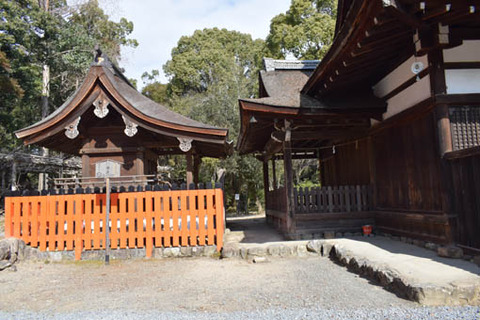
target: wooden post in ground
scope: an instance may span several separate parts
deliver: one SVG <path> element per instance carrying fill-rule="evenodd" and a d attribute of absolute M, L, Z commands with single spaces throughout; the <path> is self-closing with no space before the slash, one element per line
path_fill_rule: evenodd
<path fill-rule="evenodd" d="M 110 213 L 110 196 L 111 192 L 110 187 L 110 178 L 107 177 L 105 181 L 106 187 L 106 208 L 105 223 L 104 227 L 105 235 L 105 264 L 109 266 L 110 245 L 110 231 L 109 227 Z M 143 221 L 142 223 L 142 229 L 143 227 Z"/>
<path fill-rule="evenodd" d="M 278 187 L 276 171 L 275 158 L 274 156 L 272 159 L 272 169 L 273 185 L 273 190 L 276 190 Z"/>
<path fill-rule="evenodd" d="M 202 162 L 202 158 L 198 155 L 195 155 L 193 161 L 193 183 L 195 184 L 195 188 L 198 188 L 199 180 L 199 176 L 200 166 Z"/>
<path fill-rule="evenodd" d="M 263 163 L 263 173 L 264 191 L 265 211 L 266 219 L 268 223 L 269 221 L 267 213 L 268 196 L 269 188 L 269 178 L 268 173 L 269 175 L 268 168 L 268 160 L 264 160 Z"/>
<path fill-rule="evenodd" d="M 190 188 L 190 184 L 192 184 L 194 180 L 193 177 L 194 165 L 193 156 L 191 152 L 187 152 L 189 153 L 186 153 L 186 160 L 187 164 L 186 173 L 187 190 L 191 189 Z"/>
<path fill-rule="evenodd" d="M 295 213 L 294 210 L 293 170 L 292 164 L 291 145 L 291 124 L 289 120 L 285 120 L 285 139 L 283 143 L 284 161 L 285 192 L 286 200 L 286 212 L 287 210 L 286 219 L 286 232 L 290 234 L 295 233 L 295 227 L 293 222 Z"/>

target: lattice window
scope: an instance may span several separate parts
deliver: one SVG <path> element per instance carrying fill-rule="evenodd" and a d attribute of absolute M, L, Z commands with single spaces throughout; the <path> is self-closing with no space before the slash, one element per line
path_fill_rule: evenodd
<path fill-rule="evenodd" d="M 455 106 L 449 108 L 449 116 L 451 125 L 451 129 L 453 146 L 453 150 L 460 150 L 478 146 L 480 146 L 480 106 Z"/>

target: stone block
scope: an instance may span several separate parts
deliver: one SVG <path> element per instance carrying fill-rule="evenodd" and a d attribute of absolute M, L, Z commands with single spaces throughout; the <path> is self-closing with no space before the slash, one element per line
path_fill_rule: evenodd
<path fill-rule="evenodd" d="M 414 239 L 413 241 L 413 245 L 420 247 L 425 247 L 425 241 Z"/>
<path fill-rule="evenodd" d="M 165 248 L 164 251 L 164 256 L 167 257 L 176 257 L 180 256 L 180 248 L 176 247 L 171 247 L 173 248 Z"/>
<path fill-rule="evenodd" d="M 480 255 L 475 256 L 473 257 L 473 261 L 476 265 L 480 267 Z"/>
<path fill-rule="evenodd" d="M 282 245 L 271 245 L 267 247 L 267 251 L 268 255 L 275 256 L 280 256 L 281 246 Z"/>
<path fill-rule="evenodd" d="M 192 257 L 192 247 L 181 247 L 180 250 L 181 256 L 186 257 Z"/>
<path fill-rule="evenodd" d="M 334 239 L 335 237 L 335 232 L 331 231 L 328 231 L 324 232 L 324 238 L 327 239 Z"/>
<path fill-rule="evenodd" d="M 264 263 L 268 262 L 267 258 L 265 257 L 256 257 L 252 259 L 253 263 Z"/>
<path fill-rule="evenodd" d="M 212 245 L 210 246 L 205 246 L 203 252 L 204 256 L 210 257 L 216 254 L 217 252 L 217 247 L 216 245 Z"/>
<path fill-rule="evenodd" d="M 460 248 L 453 246 L 445 246 L 441 247 L 438 247 L 437 252 L 437 253 L 440 257 L 444 257 L 457 259 L 461 259 L 463 256 L 463 250 Z"/>
<path fill-rule="evenodd" d="M 235 251 L 237 250 L 233 249 L 235 248 L 224 246 L 221 252 L 221 257 L 224 258 L 231 258 L 235 256 Z"/>
<path fill-rule="evenodd" d="M 312 252 L 314 253 L 321 254 L 322 246 L 323 241 L 319 240 L 312 240 L 307 243 L 306 248 L 308 252 Z"/>
<path fill-rule="evenodd" d="M 428 243 L 425 243 L 425 248 L 430 250 L 437 251 L 438 247 L 438 245 L 430 242 L 426 242 Z"/>
<path fill-rule="evenodd" d="M 296 252 L 298 256 L 306 256 L 308 252 L 307 251 L 307 247 L 304 245 L 298 245 L 296 248 Z"/>
<path fill-rule="evenodd" d="M 266 256 L 267 252 L 266 248 L 260 247 L 252 247 L 254 248 L 249 248 L 247 252 L 247 255 L 252 258 L 255 257 L 261 257 Z"/>
<path fill-rule="evenodd" d="M 328 257 L 330 254 L 333 247 L 333 245 L 329 243 L 323 243 L 322 248 L 322 256 L 324 257 Z"/>

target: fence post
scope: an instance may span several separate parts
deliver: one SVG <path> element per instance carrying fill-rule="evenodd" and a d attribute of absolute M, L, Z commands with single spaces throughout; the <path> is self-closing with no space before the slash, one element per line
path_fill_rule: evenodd
<path fill-rule="evenodd" d="M 110 244 L 109 234 L 110 232 L 109 228 L 110 210 L 110 196 L 111 192 L 110 187 L 110 180 L 107 176 L 105 181 L 106 187 L 106 216 L 105 218 L 106 222 L 104 227 L 105 233 L 105 265 L 109 265 Z"/>
<path fill-rule="evenodd" d="M 361 189 L 359 185 L 357 185 L 356 188 L 356 197 L 357 205 L 357 209 L 359 212 L 362 211 L 362 204 L 361 193 Z"/>
<path fill-rule="evenodd" d="M 328 207 L 329 213 L 332 213 L 333 211 L 333 193 L 331 185 L 330 187 L 329 185 L 327 189 L 328 195 Z"/>

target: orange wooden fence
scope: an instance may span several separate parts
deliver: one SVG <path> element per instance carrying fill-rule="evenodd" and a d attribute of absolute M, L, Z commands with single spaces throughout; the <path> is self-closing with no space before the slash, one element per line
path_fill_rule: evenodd
<path fill-rule="evenodd" d="M 168 247 L 216 245 L 219 251 L 223 245 L 224 219 L 223 192 L 220 188 L 204 190 L 155 191 L 123 193 L 111 193 L 110 226 L 110 248 L 146 248 L 146 256 L 150 257 L 154 247 Z M 6 236 L 20 238 L 33 247 L 37 247 L 42 251 L 75 250 L 75 259 L 80 260 L 82 250 L 105 249 L 106 194 L 77 194 L 72 195 L 9 197 L 5 198 L 5 228 Z"/>

